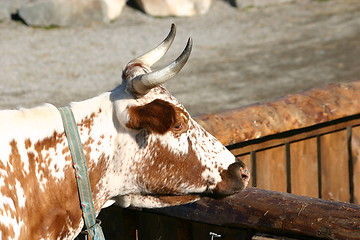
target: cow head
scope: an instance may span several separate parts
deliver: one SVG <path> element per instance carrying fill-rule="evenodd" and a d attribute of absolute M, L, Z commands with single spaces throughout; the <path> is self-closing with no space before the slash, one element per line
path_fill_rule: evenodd
<path fill-rule="evenodd" d="M 238 160 L 218 141 L 193 120 L 183 106 L 161 85 L 178 73 L 185 64 L 191 52 L 192 42 L 190 38 L 181 55 L 171 64 L 160 70 L 152 71 L 150 67 L 162 57 L 170 47 L 175 35 L 175 26 L 172 25 L 171 31 L 165 40 L 153 50 L 133 60 L 126 65 L 123 71 L 123 83 L 111 93 L 115 104 L 115 113 L 118 124 L 119 139 L 127 139 L 127 146 L 119 147 L 117 158 L 122 159 L 122 174 L 124 182 L 118 202 L 125 207 L 129 205 L 145 207 L 164 206 L 194 201 L 203 195 L 218 197 L 230 195 L 242 190 L 247 186 L 249 179 L 249 173 L 244 163 Z"/>

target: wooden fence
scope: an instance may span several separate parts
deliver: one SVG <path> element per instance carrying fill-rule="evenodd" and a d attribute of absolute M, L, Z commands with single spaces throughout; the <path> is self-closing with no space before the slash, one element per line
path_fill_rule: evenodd
<path fill-rule="evenodd" d="M 319 89 L 314 89 L 303 93 L 291 95 L 269 103 L 250 106 L 236 110 L 219 114 L 200 116 L 199 122 L 225 144 L 235 155 L 240 157 L 252 171 L 252 186 L 264 189 L 291 193 L 306 196 L 360 204 L 360 190 L 354 187 L 355 183 L 360 181 L 360 81 L 346 84 L 335 84 Z"/>
<path fill-rule="evenodd" d="M 107 239 L 210 239 L 217 240 L 234 239 L 360 239 L 360 206 L 356 205 L 360 200 L 360 81 L 343 84 L 334 84 L 326 87 L 288 96 L 263 104 L 257 104 L 218 114 L 203 115 L 196 118 L 199 123 L 216 137 L 247 164 L 252 174 L 251 186 L 258 188 L 250 188 L 235 196 L 221 200 L 204 199 L 196 203 L 177 207 L 142 211 L 123 209 L 113 207 L 102 211 L 103 226 Z M 272 235 L 265 237 L 264 233 Z M 273 235 L 282 236 L 277 238 Z"/>

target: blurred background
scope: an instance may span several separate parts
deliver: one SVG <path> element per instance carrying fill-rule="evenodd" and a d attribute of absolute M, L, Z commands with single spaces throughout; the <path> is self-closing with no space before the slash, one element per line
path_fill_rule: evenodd
<path fill-rule="evenodd" d="M 360 0 L 213 0 L 193 1 L 188 9 L 176 10 L 176 5 L 165 5 L 166 0 L 148 1 L 161 6 L 161 10 L 152 10 L 152 6 L 146 6 L 146 1 L 133 1 L 121 3 L 117 0 L 91 0 L 92 6 L 83 11 L 58 4 L 74 0 L 0 0 L 0 109 L 35 106 L 47 102 L 60 107 L 66 105 L 71 101 L 80 101 L 113 89 L 121 82 L 121 70 L 128 61 L 156 46 L 168 33 L 171 23 L 175 23 L 177 27 L 177 36 L 170 51 L 154 68 L 163 66 L 175 59 L 185 46 L 188 37 L 192 37 L 194 42 L 193 51 L 188 63 L 177 76 L 165 85 L 193 115 L 218 112 L 251 104 L 271 100 L 287 94 L 325 85 L 331 83 L 360 80 Z"/>

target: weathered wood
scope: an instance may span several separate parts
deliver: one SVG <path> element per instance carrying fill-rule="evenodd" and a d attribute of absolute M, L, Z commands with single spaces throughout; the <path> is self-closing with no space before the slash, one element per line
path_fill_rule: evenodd
<path fill-rule="evenodd" d="M 211 240 L 213 235 L 213 240 L 249 240 L 254 234 L 251 230 L 245 229 L 239 229 L 228 227 L 222 227 L 208 224 L 193 222 L 193 234 L 191 239 L 194 240 Z M 218 236 L 220 237 L 215 237 Z"/>
<path fill-rule="evenodd" d="M 177 219 L 176 224 L 176 230 L 177 234 L 176 239 L 179 240 L 191 240 L 192 238 L 192 226 L 191 222 L 181 219 Z"/>
<path fill-rule="evenodd" d="M 291 193 L 304 196 L 313 197 L 319 197 L 318 178 L 318 165 L 317 138 L 311 138 L 296 142 L 290 144 L 290 150 L 291 182 Z"/>
<path fill-rule="evenodd" d="M 291 238 L 280 236 L 275 236 L 267 234 L 260 233 L 253 236 L 251 240 L 299 240 L 295 238 Z"/>
<path fill-rule="evenodd" d="M 257 152 L 256 153 L 256 186 L 263 189 L 269 190 L 287 192 L 287 187 L 285 151 L 285 145 Z"/>
<path fill-rule="evenodd" d="M 125 240 L 134 240 L 134 239 L 138 240 L 138 232 L 137 228 L 138 222 L 138 214 L 134 214 L 131 210 L 125 209 L 123 210 L 122 225 L 118 226 L 121 230 L 122 227 L 124 233 L 123 238 Z M 110 233 L 112 233 L 109 237 L 111 236 L 112 237 L 117 231 L 115 230 Z M 108 218 L 107 221 L 114 221 L 115 217 L 112 219 L 113 218 Z M 110 238 L 115 240 L 117 238 Z M 104 230 L 105 234 L 107 233 Z M 107 238 L 105 239 L 108 239 L 108 235 Z"/>
<path fill-rule="evenodd" d="M 138 214 L 138 222 L 137 226 L 138 230 L 138 240 L 148 240 L 169 239 L 174 239 L 177 235 L 177 223 L 178 219 L 162 216 L 141 211 Z M 180 240 L 182 238 L 176 238 Z"/>
<path fill-rule="evenodd" d="M 222 226 L 228 226 L 246 228 L 251 228 L 260 231 L 272 233 L 276 235 L 282 234 L 287 235 L 310 237 L 316 237 L 328 239 L 360 239 L 360 206 L 358 205 L 344 203 L 300 196 L 284 193 L 268 191 L 255 188 L 248 188 L 238 194 L 222 200 L 217 200 L 205 198 L 195 203 L 174 207 L 160 209 L 146 210 L 165 215 L 211 224 Z"/>
<path fill-rule="evenodd" d="M 349 165 L 348 144 L 347 133 L 346 129 L 341 131 L 335 132 L 324 135 L 320 137 L 320 145 L 321 167 L 321 198 L 326 199 L 346 202 L 350 202 L 349 172 Z"/>
<path fill-rule="evenodd" d="M 101 221 L 101 226 L 103 230 L 106 240 L 116 240 L 120 239 L 125 240 L 136 240 L 137 224 L 137 214 L 132 210 L 120 208 L 120 207 L 111 206 L 102 210 L 97 218 Z M 85 234 L 80 234 L 76 240 L 82 240 L 87 239 Z"/>
<path fill-rule="evenodd" d="M 229 146 L 234 155 L 239 155 L 249 153 L 249 152 L 272 147 L 282 145 L 286 143 L 296 141 L 313 137 L 335 131 L 345 129 L 350 126 L 360 125 L 360 114 L 352 116 L 321 124 L 306 128 L 298 129 L 294 129 L 290 131 L 277 134 L 265 137 L 261 139 L 253 139 L 243 142 L 236 143 L 235 145 Z"/>
<path fill-rule="evenodd" d="M 351 158 L 352 165 L 352 169 L 353 177 L 352 175 L 353 199 L 354 203 L 359 204 L 360 204 L 360 153 L 360 126 L 353 128 L 352 129 L 351 150 L 351 154 L 352 160 Z"/>
<path fill-rule="evenodd" d="M 289 95 L 274 101 L 262 104 L 256 104 L 216 114 L 210 114 L 199 116 L 196 119 L 200 124 L 217 138 L 225 145 L 229 145 L 263 137 L 295 129 L 304 128 L 318 124 L 360 113 L 360 81 L 349 83 L 333 84 L 323 87 L 296 94 Z"/>

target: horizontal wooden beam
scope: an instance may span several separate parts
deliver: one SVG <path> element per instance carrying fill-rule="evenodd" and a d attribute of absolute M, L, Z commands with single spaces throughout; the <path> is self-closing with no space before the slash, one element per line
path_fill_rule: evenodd
<path fill-rule="evenodd" d="M 269 191 L 255 188 L 248 188 L 236 195 L 220 200 L 205 198 L 195 203 L 179 206 L 160 209 L 144 210 L 160 214 L 215 225 L 254 229 L 260 231 L 277 234 L 291 235 L 309 237 L 317 237 L 327 239 L 360 239 L 360 206 L 352 204 L 305 197 L 285 193 Z"/>
<path fill-rule="evenodd" d="M 260 138 L 279 133 L 308 127 L 346 117 L 360 113 L 360 80 L 356 82 L 333 84 L 320 88 L 313 89 L 300 93 L 288 95 L 273 101 L 260 104 L 255 104 L 217 114 L 207 114 L 196 117 L 195 120 L 218 139 L 225 145 L 229 145 Z"/>
<path fill-rule="evenodd" d="M 273 147 L 276 146 L 283 145 L 283 144 L 297 141 L 330 133 L 346 129 L 347 127 L 360 126 L 360 114 L 347 117 L 305 128 L 297 129 L 268 136 L 264 137 L 260 139 L 256 139 L 234 144 L 228 147 L 234 155 L 240 155 L 255 151 Z"/>

